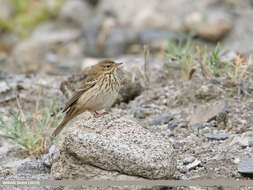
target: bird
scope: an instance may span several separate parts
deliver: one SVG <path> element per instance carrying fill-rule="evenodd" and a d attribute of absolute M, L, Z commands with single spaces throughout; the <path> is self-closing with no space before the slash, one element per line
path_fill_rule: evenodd
<path fill-rule="evenodd" d="M 66 113 L 63 120 L 53 132 L 51 136 L 56 137 L 62 130 L 67 123 L 75 117 L 84 112 L 87 111 L 91 112 L 96 119 L 108 113 L 107 112 L 100 114 L 97 111 L 102 109 L 111 107 L 115 100 L 117 99 L 120 88 L 120 80 L 117 75 L 117 68 L 123 63 L 117 63 L 111 60 L 103 60 L 98 63 L 90 68 L 89 72 L 86 78 L 82 81 L 81 88 L 74 92 L 72 96 L 66 104 L 62 112 Z"/>

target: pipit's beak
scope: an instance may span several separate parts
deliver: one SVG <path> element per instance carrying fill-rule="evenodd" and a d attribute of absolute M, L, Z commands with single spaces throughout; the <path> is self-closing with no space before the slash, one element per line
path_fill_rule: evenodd
<path fill-rule="evenodd" d="M 123 64 L 122 62 L 120 63 L 116 63 L 116 67 L 117 67 Z"/>

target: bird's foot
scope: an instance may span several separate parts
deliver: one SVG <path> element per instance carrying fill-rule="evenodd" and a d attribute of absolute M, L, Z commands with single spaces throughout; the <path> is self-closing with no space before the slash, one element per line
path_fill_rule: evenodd
<path fill-rule="evenodd" d="M 103 117 L 105 115 L 109 113 L 107 112 L 101 113 L 101 114 L 95 111 L 90 111 L 93 115 L 95 118 Z"/>

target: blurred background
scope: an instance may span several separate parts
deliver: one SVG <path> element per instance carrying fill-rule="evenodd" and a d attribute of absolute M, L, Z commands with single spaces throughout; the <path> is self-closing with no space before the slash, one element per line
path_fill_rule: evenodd
<path fill-rule="evenodd" d="M 195 39 L 198 43 L 212 47 L 219 41 L 223 47 L 244 54 L 251 54 L 253 49 L 253 27 L 252 23 L 253 15 L 253 0 L 247 0 L 242 1 L 232 0 L 205 0 L 201 1 L 195 0 L 137 0 L 122 1 L 104 0 L 0 0 L 0 70 L 10 73 L 44 73 L 58 75 L 78 71 L 86 58 L 93 57 L 106 57 L 113 58 L 122 56 L 128 54 L 138 55 L 143 53 L 143 44 L 149 44 L 154 56 L 164 57 L 169 45 L 168 39 L 176 40 L 184 40 L 190 38 Z"/>
<path fill-rule="evenodd" d="M 178 179 L 198 178 L 199 176 L 239 178 L 241 173 L 250 173 L 246 166 L 253 166 L 253 159 L 244 161 L 240 166 L 240 158 L 247 156 L 252 157 L 253 137 L 252 127 L 253 123 L 253 58 L 253 0 L 59 0 L 0 0 L 0 178 L 5 173 L 10 176 L 18 174 L 17 178 L 25 173 L 34 174 L 40 179 L 42 174 L 50 178 L 50 171 L 41 167 L 39 159 L 29 164 L 27 160 L 28 156 L 37 156 L 48 152 L 46 144 L 51 131 L 60 123 L 64 114 L 59 111 L 64 105 L 86 76 L 85 72 L 88 67 L 103 58 L 108 58 L 125 63 L 120 67 L 125 73 L 122 87 L 115 105 L 109 110 L 111 114 L 119 114 L 123 117 L 133 118 L 144 127 L 155 133 L 162 133 L 173 142 L 176 153 Z M 52 160 L 43 162 L 46 166 L 52 167 Z M 69 124 L 68 129 L 77 124 L 73 120 L 73 125 Z M 147 48 L 144 52 L 144 44 Z M 27 164 L 23 168 L 22 163 Z"/>

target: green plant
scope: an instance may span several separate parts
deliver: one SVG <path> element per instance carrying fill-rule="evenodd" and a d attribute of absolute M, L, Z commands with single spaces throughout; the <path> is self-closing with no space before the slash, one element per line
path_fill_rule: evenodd
<path fill-rule="evenodd" d="M 218 73 L 221 68 L 221 63 L 220 59 L 221 51 L 220 44 L 218 43 L 215 48 L 214 51 L 212 51 L 210 56 L 208 65 L 210 69 L 211 73 L 213 76 L 217 76 Z"/>
<path fill-rule="evenodd" d="M 2 29 L 18 35 L 19 37 L 24 38 L 28 36 L 36 26 L 42 22 L 47 20 L 55 16 L 57 13 L 60 7 L 65 0 L 57 0 L 55 1 L 56 5 L 51 9 L 48 5 L 51 0 L 10 0 L 10 1 L 15 13 L 10 18 L 4 19 L 0 19 L 0 28 Z"/>
<path fill-rule="evenodd" d="M 228 65 L 225 73 L 226 74 L 226 78 L 232 82 L 232 83 L 236 84 L 240 84 L 244 79 L 248 77 L 252 77 L 252 73 L 249 70 L 249 68 L 253 66 L 252 56 L 248 56 L 250 57 L 246 60 L 239 55 L 237 55 L 236 60 L 235 58 L 234 62 L 227 64 Z"/>
<path fill-rule="evenodd" d="M 179 43 L 175 43 L 174 41 L 169 41 L 167 58 L 169 60 L 166 66 L 178 69 L 182 72 L 182 74 L 187 80 L 191 79 L 192 74 L 198 69 L 199 69 L 204 77 L 208 79 L 214 78 L 219 81 L 226 84 L 230 83 L 230 86 L 236 87 L 238 92 L 248 95 L 250 95 L 248 84 L 249 79 L 253 76 L 250 70 L 253 64 L 252 58 L 251 56 L 246 60 L 237 53 L 235 57 L 228 61 L 222 61 L 221 57 L 224 55 L 219 42 L 216 46 L 214 50 L 208 51 L 207 46 L 201 47 L 197 46 L 193 48 L 192 42 L 189 40 L 185 42 L 179 41 Z"/>
<path fill-rule="evenodd" d="M 195 71 L 195 67 L 194 69 L 195 63 L 195 55 L 194 51 L 193 46 L 190 39 L 189 39 L 185 42 L 181 40 L 177 43 L 174 41 L 170 39 L 169 38 L 168 45 L 168 51 L 167 56 L 170 61 L 169 62 L 170 65 L 175 67 L 179 67 L 179 68 L 181 71 L 186 80 L 190 80 L 192 76 L 192 75 Z"/>
<path fill-rule="evenodd" d="M 200 64 L 200 68 L 202 73 L 204 77 L 208 78 L 213 77 L 219 77 L 223 75 L 224 75 L 224 71 L 225 73 L 229 66 L 229 64 L 221 62 L 220 58 L 222 54 L 222 51 L 219 43 L 218 43 L 213 51 L 211 51 L 211 52 L 207 50 L 207 47 L 202 48 L 196 47 L 196 51 L 198 63 Z"/>
<path fill-rule="evenodd" d="M 51 116 L 51 114 L 56 112 L 57 108 L 56 103 L 56 99 L 54 98 L 53 102 L 47 105 L 43 111 L 43 112 L 38 111 L 39 104 L 40 100 L 37 100 L 34 113 L 29 122 L 21 107 L 18 96 L 16 99 L 19 111 L 18 112 L 10 113 L 10 118 L 11 116 L 13 123 L 9 124 L 5 123 L 1 117 L 0 120 L 0 128 L 2 128 L 5 134 L 5 136 L 18 144 L 24 147 L 29 155 L 39 155 L 43 153 L 48 149 L 48 145 L 51 141 L 49 135 L 52 130 L 51 129 L 52 126 L 57 126 L 61 120 L 62 116 L 62 113 L 57 113 L 53 119 Z"/>

